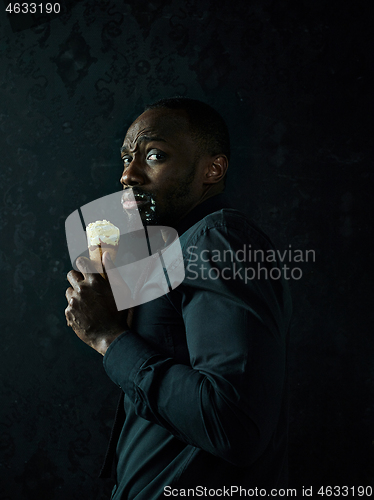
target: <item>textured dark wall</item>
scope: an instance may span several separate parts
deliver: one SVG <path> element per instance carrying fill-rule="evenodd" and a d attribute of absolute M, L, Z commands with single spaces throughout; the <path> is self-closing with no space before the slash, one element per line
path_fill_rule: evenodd
<path fill-rule="evenodd" d="M 290 349 L 290 469 L 292 486 L 363 485 L 374 484 L 374 340 L 369 325 L 372 282 L 366 260 L 370 255 L 372 179 L 370 97 L 373 86 L 369 72 L 370 44 L 369 11 L 357 3 L 292 0 L 285 1 L 133 0 L 85 0 L 66 4 L 65 12 L 44 23 L 37 18 L 1 15 L 0 61 L 1 193 L 0 203 L 2 296 L 1 301 L 1 345 L 0 496 L 1 500 L 106 499 L 112 483 L 97 479 L 117 399 L 117 390 L 104 373 L 101 356 L 87 348 L 66 325 L 64 318 L 66 274 L 70 268 L 63 222 L 80 205 L 120 189 L 121 164 L 118 151 L 127 126 L 145 103 L 177 93 L 201 99 L 216 107 L 226 118 L 232 134 L 233 156 L 227 190 L 238 207 L 250 215 L 273 239 L 280 248 L 315 249 L 317 261 L 300 264 L 303 279 L 291 282 L 294 300 L 293 334 Z"/>

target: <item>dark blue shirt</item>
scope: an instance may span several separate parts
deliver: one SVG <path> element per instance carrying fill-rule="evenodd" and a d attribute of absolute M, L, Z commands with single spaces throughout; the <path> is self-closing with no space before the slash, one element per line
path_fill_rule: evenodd
<path fill-rule="evenodd" d="M 239 496 L 238 488 L 280 488 L 286 486 L 287 468 L 287 421 L 286 346 L 291 314 L 291 303 L 286 281 L 269 272 L 280 265 L 279 261 L 261 260 L 262 271 L 258 277 L 258 262 L 253 262 L 254 250 L 263 250 L 256 255 L 276 254 L 269 239 L 240 212 L 225 208 L 217 210 L 218 197 L 207 201 L 192 211 L 178 228 L 186 272 L 183 283 L 166 295 L 136 307 L 131 330 L 125 332 L 112 343 L 103 359 L 107 375 L 124 391 L 124 422 L 118 439 L 116 458 L 117 480 L 112 499 L 151 500 L 179 494 L 187 496 L 187 489 L 193 489 L 196 497 L 205 488 L 224 493 L 230 490 L 232 497 Z"/>

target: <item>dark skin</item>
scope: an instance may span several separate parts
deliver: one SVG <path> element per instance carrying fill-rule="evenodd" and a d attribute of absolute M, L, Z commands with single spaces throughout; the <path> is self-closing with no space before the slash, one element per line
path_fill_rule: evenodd
<path fill-rule="evenodd" d="M 153 193 L 160 223 L 173 226 L 196 206 L 211 197 L 223 191 L 224 179 L 228 165 L 227 157 L 223 154 L 214 156 L 204 153 L 199 153 L 198 145 L 192 136 L 187 115 L 183 110 L 170 110 L 161 108 L 147 111 L 138 117 L 128 130 L 121 151 L 124 168 L 120 181 L 125 189 L 133 188 L 144 194 Z M 102 355 L 106 353 L 109 346 L 118 336 L 131 327 L 132 309 L 118 312 L 110 284 L 98 273 L 88 259 L 81 257 L 76 262 L 79 272 L 72 270 L 68 273 L 67 278 L 71 285 L 66 292 L 68 305 L 65 311 L 68 326 L 71 326 L 79 338 Z M 102 263 L 105 269 L 115 268 L 108 253 L 104 251 Z M 141 218 L 146 217 L 147 205 L 138 208 Z M 119 275 L 115 285 L 127 288 Z"/>

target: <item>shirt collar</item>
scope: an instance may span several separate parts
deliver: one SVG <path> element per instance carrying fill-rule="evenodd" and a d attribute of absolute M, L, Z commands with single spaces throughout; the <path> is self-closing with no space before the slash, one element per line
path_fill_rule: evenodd
<path fill-rule="evenodd" d="M 229 208 L 229 204 L 223 193 L 214 196 L 201 203 L 192 209 L 186 216 L 182 218 L 176 226 L 179 235 L 183 234 L 187 230 L 206 216 L 216 211 L 220 210 L 224 208 Z"/>

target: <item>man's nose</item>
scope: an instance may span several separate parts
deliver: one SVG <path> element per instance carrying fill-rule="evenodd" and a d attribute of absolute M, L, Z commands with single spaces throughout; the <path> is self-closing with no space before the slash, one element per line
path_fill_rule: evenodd
<path fill-rule="evenodd" d="M 144 177 L 141 166 L 138 160 L 133 159 L 128 165 L 125 165 L 124 170 L 120 179 L 123 186 L 133 186 L 140 185 L 144 184 Z"/>

